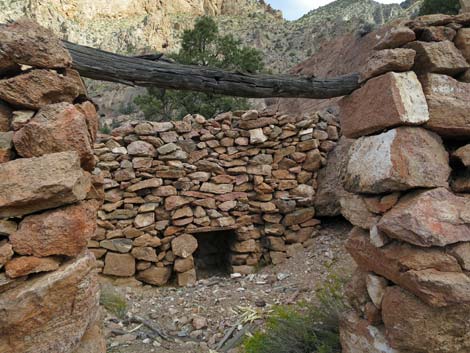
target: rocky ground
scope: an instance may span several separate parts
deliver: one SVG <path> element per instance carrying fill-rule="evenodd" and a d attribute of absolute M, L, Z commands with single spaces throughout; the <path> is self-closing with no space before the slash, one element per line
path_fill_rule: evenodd
<path fill-rule="evenodd" d="M 141 286 L 135 282 L 119 283 L 103 278 L 104 293 L 115 292 L 126 298 L 128 305 L 126 319 L 120 319 L 107 310 L 105 322 L 109 352 L 115 353 L 174 352 L 220 352 L 228 350 L 217 350 L 217 345 L 227 333 L 233 332 L 233 336 L 237 336 L 241 330 L 262 325 L 266 316 L 274 305 L 283 305 L 315 300 L 314 291 L 325 279 L 329 273 L 335 273 L 346 277 L 351 274 L 355 266 L 343 247 L 343 243 L 350 229 L 350 225 L 342 219 L 333 219 L 324 223 L 316 236 L 309 242 L 304 252 L 279 265 L 262 268 L 255 274 L 244 277 L 215 277 L 199 280 L 195 286 L 185 288 Z M 164 340 L 146 325 L 162 331 L 170 339 Z"/>

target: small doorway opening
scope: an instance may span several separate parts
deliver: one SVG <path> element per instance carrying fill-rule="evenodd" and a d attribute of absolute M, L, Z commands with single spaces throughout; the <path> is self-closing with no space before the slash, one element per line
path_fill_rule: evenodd
<path fill-rule="evenodd" d="M 232 230 L 220 230 L 218 231 L 214 231 L 194 234 L 198 242 L 198 247 L 194 255 L 194 260 L 198 280 L 217 276 L 226 276 L 230 275 L 230 246 L 235 240 L 235 232 Z"/>

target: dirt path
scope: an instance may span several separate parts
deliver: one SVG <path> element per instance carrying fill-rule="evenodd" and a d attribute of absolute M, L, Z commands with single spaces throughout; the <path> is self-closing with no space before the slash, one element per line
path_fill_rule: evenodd
<path fill-rule="evenodd" d="M 336 219 L 323 225 L 318 236 L 314 238 L 308 248 L 283 264 L 263 268 L 256 274 L 241 278 L 214 277 L 200 281 L 193 287 L 185 288 L 140 286 L 128 287 L 115 285 L 112 290 L 116 290 L 126 297 L 129 307 L 129 315 L 144 318 L 154 325 L 159 326 L 173 338 L 169 341 L 163 340 L 145 326 L 134 323 L 124 323 L 108 313 L 105 322 L 109 352 L 118 353 L 212 352 L 216 352 L 215 348 L 226 332 L 244 318 L 250 316 L 255 319 L 255 324 L 260 324 L 273 305 L 282 304 L 292 304 L 299 301 L 314 301 L 314 291 L 331 271 L 343 276 L 348 276 L 353 270 L 355 266 L 352 260 L 345 250 L 343 244 L 350 229 L 350 225 L 344 221 Z M 112 285 L 106 280 L 108 288 Z M 233 331 L 237 334 L 239 326 Z"/>

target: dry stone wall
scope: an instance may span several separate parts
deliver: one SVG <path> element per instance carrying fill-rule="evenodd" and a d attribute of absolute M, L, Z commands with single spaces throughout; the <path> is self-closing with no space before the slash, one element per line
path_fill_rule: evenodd
<path fill-rule="evenodd" d="M 358 269 L 348 287 L 347 294 L 353 309 L 344 316 L 341 325 L 341 339 L 344 353 L 464 353 L 470 351 L 470 276 L 470 210 L 468 157 L 470 137 L 470 64 L 470 14 L 466 13 L 454 17 L 440 15 L 426 16 L 391 29 L 381 40 L 363 73 L 363 86 L 340 102 L 340 119 L 344 136 L 326 168 L 330 173 L 321 173 L 316 204 L 322 214 L 342 214 L 355 225 L 345 245 L 358 265 Z M 327 202 L 328 196 L 336 201 Z M 338 154 L 347 151 L 347 156 Z"/>
<path fill-rule="evenodd" d="M 105 202 L 98 214 L 99 230 L 88 246 L 102 262 L 103 274 L 117 276 L 133 276 L 146 283 L 162 285 L 168 282 L 174 272 L 178 285 L 193 284 L 197 276 L 195 265 L 196 252 L 205 251 L 201 243 L 205 232 L 219 232 L 218 237 L 227 238 L 229 242 L 225 256 L 229 271 L 247 274 L 253 272 L 261 261 L 277 264 L 293 254 L 313 235 L 318 224 L 312 204 L 315 193 L 317 172 L 326 162 L 326 154 L 334 148 L 339 134 L 337 118 L 326 111 L 302 117 L 261 114 L 256 111 L 223 113 L 210 121 L 199 115 L 185 117 L 182 121 L 168 122 L 141 122 L 131 123 L 114 130 L 111 136 L 102 136 L 94 148 L 98 161 L 97 166 L 105 178 Z"/>
<path fill-rule="evenodd" d="M 93 145 L 96 135 L 98 120 L 94 105 L 86 99 L 85 89 L 78 73 L 70 69 L 71 58 L 58 39 L 50 32 L 29 21 L 20 21 L 16 23 L 0 26 L 0 313 L 0 352 L 11 353 L 104 353 L 106 349 L 99 322 L 99 289 L 94 255 L 87 250 L 87 243 L 96 231 L 96 214 L 102 201 L 102 182 L 90 173 L 94 166 Z M 92 345 L 85 347 L 81 344 L 83 336 Z"/>

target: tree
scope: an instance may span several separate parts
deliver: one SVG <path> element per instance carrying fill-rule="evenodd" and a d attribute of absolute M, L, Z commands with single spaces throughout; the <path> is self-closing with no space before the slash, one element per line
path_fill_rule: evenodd
<path fill-rule="evenodd" d="M 203 16 L 196 20 L 194 29 L 183 31 L 181 49 L 177 54 L 169 55 L 172 59 L 181 64 L 212 67 L 226 70 L 253 73 L 259 73 L 264 68 L 261 52 L 253 48 L 242 46 L 242 42 L 231 35 L 221 35 L 215 22 L 211 17 Z M 180 91 L 155 88 L 149 88 L 146 95 L 137 97 L 135 101 L 144 113 L 147 119 L 155 121 L 180 119 L 186 115 L 198 113 L 207 117 L 212 117 L 222 112 L 233 110 L 248 109 L 248 104 L 245 98 L 228 97 L 207 93 Z"/>
<path fill-rule="evenodd" d="M 423 4 L 420 10 L 420 15 L 438 14 L 439 13 L 453 15 L 458 14 L 461 7 L 459 1 L 460 0 L 424 0 Z"/>

